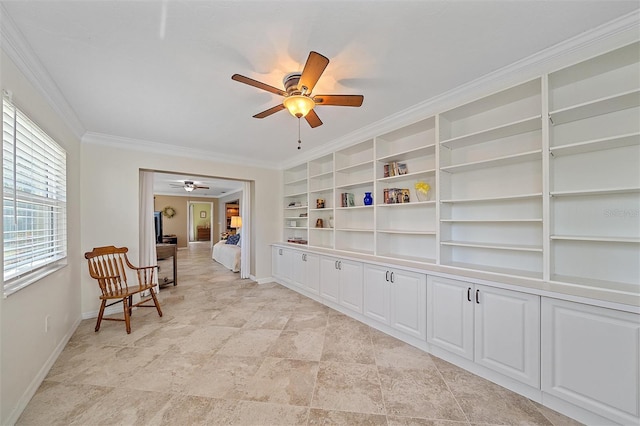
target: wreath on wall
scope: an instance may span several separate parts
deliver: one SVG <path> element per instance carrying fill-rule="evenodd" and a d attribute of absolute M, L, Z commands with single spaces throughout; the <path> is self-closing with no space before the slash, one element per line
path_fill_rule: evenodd
<path fill-rule="evenodd" d="M 165 217 L 170 218 L 174 217 L 176 214 L 175 208 L 168 206 L 162 210 L 162 213 Z"/>

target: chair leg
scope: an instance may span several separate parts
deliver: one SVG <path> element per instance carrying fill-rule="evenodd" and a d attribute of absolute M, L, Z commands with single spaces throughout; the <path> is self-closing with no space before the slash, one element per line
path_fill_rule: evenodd
<path fill-rule="evenodd" d="M 128 297 L 126 297 L 122 300 L 123 304 L 124 314 L 127 334 L 131 334 L 130 318 L 130 314 L 129 316 L 130 309 L 128 303 Z"/>
<path fill-rule="evenodd" d="M 158 313 L 161 318 L 163 314 L 161 310 L 160 305 L 157 299 L 155 292 L 153 288 L 150 288 L 150 293 L 152 297 Z"/>
<path fill-rule="evenodd" d="M 128 299 L 129 312 L 129 316 L 132 316 L 133 299 L 133 295 L 130 295 Z"/>
<path fill-rule="evenodd" d="M 104 311 L 106 305 L 106 301 L 104 298 L 101 303 L 101 305 L 98 316 L 97 321 L 95 328 L 95 332 L 98 332 L 100 328 L 101 322 L 103 317 Z"/>

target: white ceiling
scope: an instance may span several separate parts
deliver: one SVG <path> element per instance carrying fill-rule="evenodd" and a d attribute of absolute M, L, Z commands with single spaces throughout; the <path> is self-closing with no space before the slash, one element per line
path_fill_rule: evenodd
<path fill-rule="evenodd" d="M 202 176 L 164 173 L 154 173 L 154 193 L 157 195 L 165 195 L 189 197 L 193 198 L 196 197 L 220 198 L 231 194 L 238 193 L 242 190 L 243 182 Z M 191 192 L 184 191 L 184 181 L 192 181 L 195 185 L 209 187 L 209 189 L 198 188 Z"/>
<path fill-rule="evenodd" d="M 29 47 L 50 80 L 46 90 L 57 93 L 78 119 L 77 131 L 176 146 L 272 167 L 373 123 L 638 8 L 638 1 L 319 1 L 53 1 L 3 1 L 2 22 L 17 29 Z M 313 92 L 317 94 L 364 94 L 364 105 L 360 108 L 320 106 L 316 111 L 325 124 L 313 130 L 302 122 L 302 151 L 297 151 L 297 120 L 284 111 L 259 121 L 251 116 L 281 102 L 280 97 L 231 80 L 235 72 L 281 88 L 283 75 L 301 69 L 311 49 L 323 54 L 332 60 Z"/>

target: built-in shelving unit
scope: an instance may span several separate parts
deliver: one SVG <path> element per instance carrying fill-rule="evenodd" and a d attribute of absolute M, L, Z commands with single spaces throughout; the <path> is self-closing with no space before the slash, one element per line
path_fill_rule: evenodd
<path fill-rule="evenodd" d="M 309 239 L 309 246 L 374 256 L 386 260 L 444 267 L 589 287 L 602 287 L 615 292 L 640 293 L 640 49 L 638 42 L 488 95 L 339 150 L 284 172 L 285 236 L 295 235 Z M 417 182 L 427 183 L 431 189 L 425 198 L 415 190 Z M 343 206 L 343 193 L 353 194 L 353 205 Z M 372 193 L 373 203 L 366 206 L 363 200 L 366 192 Z"/>
<path fill-rule="evenodd" d="M 308 173 L 307 164 L 304 164 L 284 171 L 284 188 L 283 192 L 284 198 L 283 202 L 284 206 L 284 222 L 283 226 L 284 232 L 283 236 L 285 241 L 296 240 L 305 244 L 308 240 Z"/>
<path fill-rule="evenodd" d="M 594 286 L 626 291 L 634 287 L 636 293 L 640 282 L 640 173 L 640 65 L 640 43 L 635 43 L 549 74 L 550 207 L 552 220 L 550 234 L 550 279 L 586 286 Z"/>
<path fill-rule="evenodd" d="M 474 269 L 490 271 L 502 270 L 505 265 L 521 274 L 543 278 L 542 175 L 542 79 L 535 79 L 451 110 L 440 115 L 440 191 L 441 195 L 440 226 L 441 263 L 447 265 L 473 265 Z"/>

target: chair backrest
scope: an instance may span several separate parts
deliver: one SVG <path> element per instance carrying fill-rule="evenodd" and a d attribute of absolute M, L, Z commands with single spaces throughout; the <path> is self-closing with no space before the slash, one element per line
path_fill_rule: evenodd
<path fill-rule="evenodd" d="M 97 279 L 103 296 L 109 296 L 117 294 L 127 287 L 127 276 L 125 266 L 132 267 L 126 255 L 128 251 L 127 247 L 116 248 L 115 246 L 106 246 L 95 248 L 90 252 L 86 252 L 84 256 L 88 261 L 89 272 L 92 278 Z"/>

